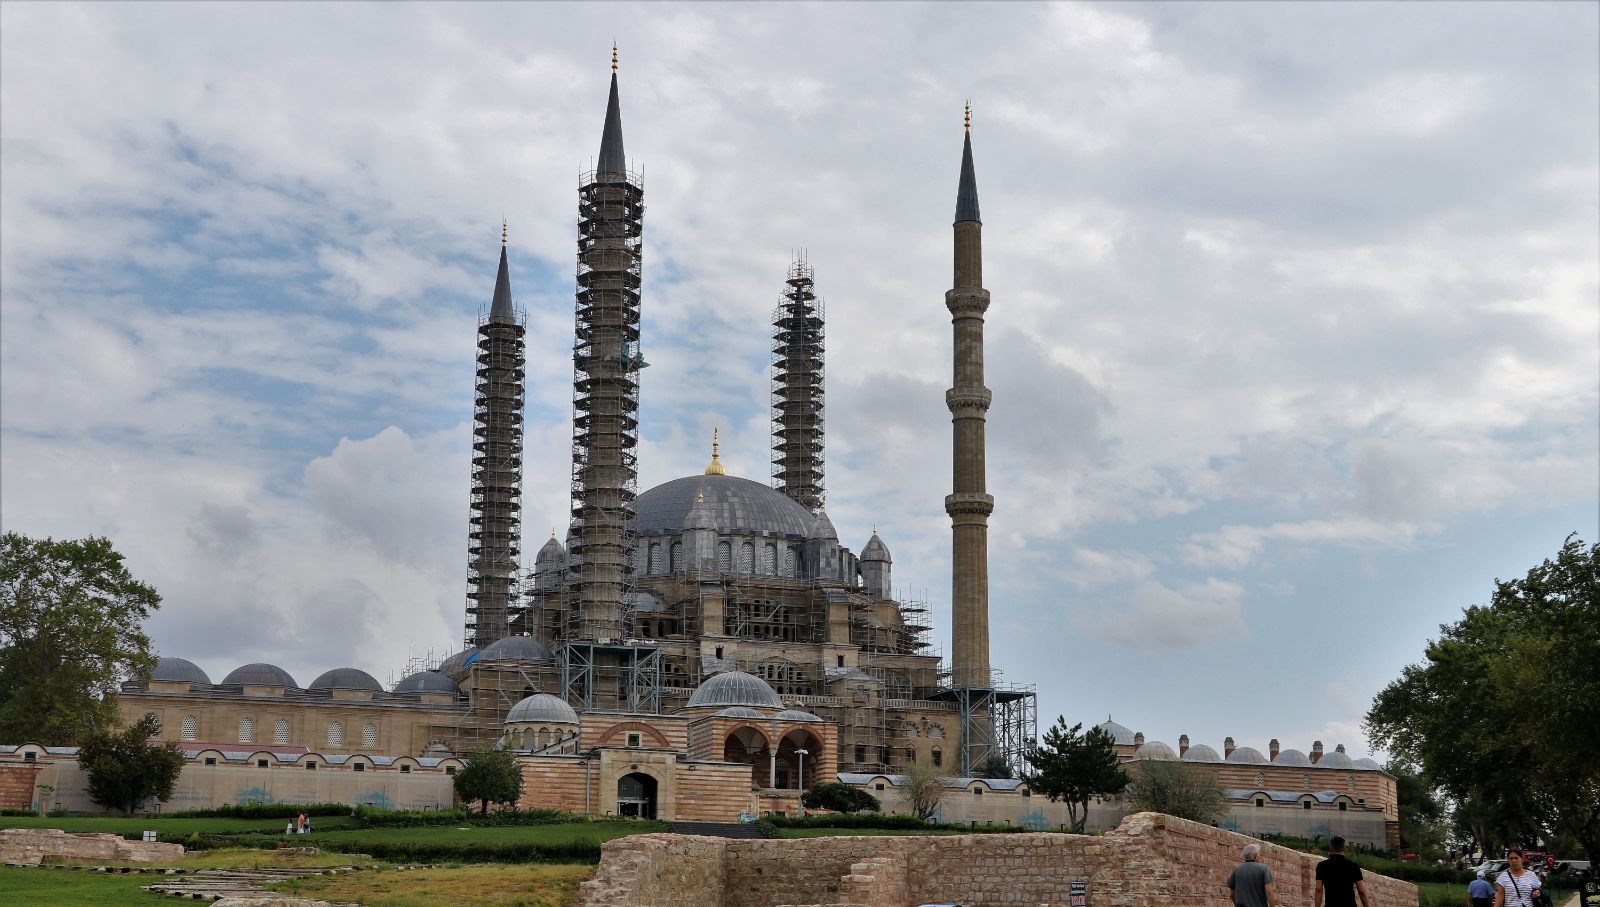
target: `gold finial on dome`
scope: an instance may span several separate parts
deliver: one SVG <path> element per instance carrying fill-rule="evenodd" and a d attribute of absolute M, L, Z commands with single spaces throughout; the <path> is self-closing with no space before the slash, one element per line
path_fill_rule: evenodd
<path fill-rule="evenodd" d="M 714 427 L 713 436 L 712 453 L 712 457 L 711 461 L 703 472 L 708 475 L 724 475 L 726 472 L 719 458 L 719 443 L 718 438 L 719 428 Z"/>
<path fill-rule="evenodd" d="M 613 44 L 611 66 L 612 72 L 615 73 L 618 71 L 618 51 L 617 44 L 614 40 Z"/>
<path fill-rule="evenodd" d="M 970 133 L 971 125 L 971 115 L 972 107 L 969 99 L 965 104 L 964 123 L 964 127 L 966 132 Z"/>
<path fill-rule="evenodd" d="M 508 242 L 508 221 L 503 218 L 502 229 L 502 244 L 503 248 L 507 246 Z"/>

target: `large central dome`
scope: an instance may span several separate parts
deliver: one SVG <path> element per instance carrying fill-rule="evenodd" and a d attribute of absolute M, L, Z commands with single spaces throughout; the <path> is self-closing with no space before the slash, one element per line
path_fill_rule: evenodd
<path fill-rule="evenodd" d="M 761 534 L 805 538 L 814 518 L 806 508 L 780 492 L 750 480 L 727 475 L 705 474 L 676 479 L 645 491 L 635 499 L 636 529 L 640 535 L 675 535 L 684 531 L 691 510 L 695 508 L 698 494 L 704 494 L 704 506 L 713 517 L 719 533 L 743 535 Z"/>

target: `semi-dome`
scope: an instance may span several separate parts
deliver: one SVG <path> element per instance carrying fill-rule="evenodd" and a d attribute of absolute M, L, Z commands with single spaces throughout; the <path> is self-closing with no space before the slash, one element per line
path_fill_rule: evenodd
<path fill-rule="evenodd" d="M 422 692 L 445 693 L 456 695 L 460 694 L 460 688 L 444 674 L 431 671 L 419 671 L 404 678 L 394 687 L 394 692 Z"/>
<path fill-rule="evenodd" d="M 1312 764 L 1309 758 L 1304 752 L 1291 748 L 1280 751 L 1273 764 L 1288 766 L 1308 766 Z"/>
<path fill-rule="evenodd" d="M 263 685 L 293 687 L 297 686 L 291 675 L 280 667 L 266 663 L 250 663 L 242 666 L 229 673 L 223 680 L 224 685 Z"/>
<path fill-rule="evenodd" d="M 1108 716 L 1107 720 L 1096 727 L 1111 736 L 1115 745 L 1134 745 L 1135 731 L 1115 722 Z"/>
<path fill-rule="evenodd" d="M 824 720 L 819 716 L 806 711 L 793 709 L 787 709 L 774 716 L 776 720 L 807 722 L 821 722 Z"/>
<path fill-rule="evenodd" d="M 1171 760 L 1177 759 L 1177 754 L 1170 746 L 1160 741 L 1149 741 L 1140 746 L 1134 753 L 1134 759 Z"/>
<path fill-rule="evenodd" d="M 1347 769 L 1355 767 L 1355 763 L 1346 753 L 1335 751 L 1323 755 L 1316 765 L 1322 768 Z"/>
<path fill-rule="evenodd" d="M 461 651 L 445 659 L 434 672 L 447 675 L 454 673 L 464 668 L 473 657 L 479 653 L 479 648 L 469 645 Z"/>
<path fill-rule="evenodd" d="M 530 636 L 507 636 L 490 644 L 480 652 L 480 660 L 498 660 L 540 662 L 554 662 L 554 656 L 548 648 Z"/>
<path fill-rule="evenodd" d="M 704 495 L 700 506 L 714 521 L 716 529 L 723 534 L 769 534 L 801 539 L 806 537 L 813 520 L 811 513 L 796 501 L 763 484 L 730 475 L 694 475 L 670 481 L 641 493 L 633 502 L 636 531 L 642 535 L 670 535 L 680 533 L 689 526 L 691 510 L 696 508 L 697 496 Z"/>
<path fill-rule="evenodd" d="M 537 693 L 522 700 L 515 704 L 508 713 L 505 719 L 505 724 L 522 723 L 553 724 L 577 724 L 579 720 L 577 714 L 568 703 L 556 696 L 545 693 Z"/>
<path fill-rule="evenodd" d="M 864 562 L 886 562 L 891 560 L 890 553 L 875 530 L 869 540 L 862 550 L 858 560 Z"/>
<path fill-rule="evenodd" d="M 730 671 L 713 676 L 699 685 L 692 694 L 686 706 L 690 708 L 713 706 L 750 706 L 760 708 L 783 709 L 783 702 L 773 688 L 760 678 L 742 671 Z"/>
<path fill-rule="evenodd" d="M 342 667 L 327 671 L 320 675 L 310 684 L 309 689 L 317 690 L 326 689 L 342 689 L 365 690 L 377 692 L 384 690 L 382 684 L 365 671 L 351 667 Z"/>
<path fill-rule="evenodd" d="M 1245 746 L 1237 748 L 1226 757 L 1226 762 L 1240 764 L 1267 764 L 1269 760 L 1259 751 L 1252 747 Z"/>
<path fill-rule="evenodd" d="M 1204 744 L 1196 744 L 1185 750 L 1181 756 L 1182 761 L 1195 762 L 1222 762 L 1223 760 L 1213 748 Z"/>
<path fill-rule="evenodd" d="M 161 657 L 152 672 L 151 681 L 180 682 L 209 685 L 211 681 L 206 673 L 191 661 L 175 657 Z"/>
<path fill-rule="evenodd" d="M 1359 759 L 1354 760 L 1354 767 L 1369 770 L 1382 770 L 1382 766 L 1371 758 L 1364 757 Z"/>
<path fill-rule="evenodd" d="M 732 706 L 721 710 L 715 713 L 712 717 L 730 718 L 737 719 L 764 719 L 763 715 L 751 708 L 743 706 Z"/>

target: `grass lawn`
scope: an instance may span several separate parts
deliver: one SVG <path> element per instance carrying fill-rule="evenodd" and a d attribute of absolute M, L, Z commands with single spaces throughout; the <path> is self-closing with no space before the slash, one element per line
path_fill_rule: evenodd
<path fill-rule="evenodd" d="M 168 834 L 257 832 L 282 834 L 288 819 L 178 818 L 54 817 L 0 817 L 0 828 L 57 828 L 74 833 L 106 832 L 136 838 L 145 830 L 154 830 Z M 315 829 L 351 827 L 355 821 L 351 816 L 317 817 L 312 820 Z"/>
<path fill-rule="evenodd" d="M 570 907 L 577 904 L 578 885 L 593 875 L 594 867 L 586 865 L 552 864 L 522 865 L 481 864 L 436 869 L 400 871 L 384 870 L 290 881 L 275 886 L 276 890 L 289 894 L 382 907 L 437 907 L 444 904 L 478 907 Z"/>
<path fill-rule="evenodd" d="M 0 866 L 0 904 L 34 907 L 151 907 L 179 903 L 175 898 L 141 890 L 141 886 L 153 883 L 162 877 L 135 874 L 123 875 Z"/>
<path fill-rule="evenodd" d="M 345 842 L 422 843 L 448 845 L 531 843 L 540 844 L 559 844 L 571 842 L 590 842 L 599 843 L 627 835 L 666 831 L 668 827 L 663 823 L 619 820 L 611 821 L 519 826 L 444 826 L 341 829 L 325 832 L 319 829 L 310 835 L 296 838 L 296 842 L 316 846 L 321 842 Z"/>

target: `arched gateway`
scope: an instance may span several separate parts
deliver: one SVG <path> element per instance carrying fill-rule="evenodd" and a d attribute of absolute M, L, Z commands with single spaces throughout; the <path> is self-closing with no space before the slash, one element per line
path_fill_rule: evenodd
<path fill-rule="evenodd" d="M 631 773 L 619 778 L 617 791 L 618 811 L 619 816 L 647 819 L 656 818 L 658 788 L 656 779 L 644 773 Z"/>

